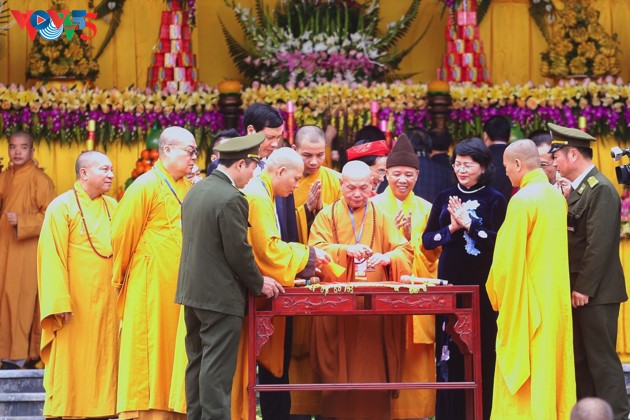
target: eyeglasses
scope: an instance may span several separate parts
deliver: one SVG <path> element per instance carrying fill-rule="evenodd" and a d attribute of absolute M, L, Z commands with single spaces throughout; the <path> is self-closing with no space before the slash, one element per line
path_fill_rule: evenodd
<path fill-rule="evenodd" d="M 169 145 L 170 147 L 174 147 L 184 151 L 185 152 L 192 158 L 197 158 L 195 157 L 199 156 L 199 150 L 196 148 L 188 148 L 176 145 Z"/>
<path fill-rule="evenodd" d="M 551 164 L 553 163 L 541 161 L 540 166 L 542 167 L 540 168 L 545 168 L 553 165 Z"/>
<path fill-rule="evenodd" d="M 372 172 L 376 174 L 380 177 L 385 177 L 387 173 L 386 171 L 387 170 L 382 168 L 377 170 L 371 169 Z"/>
<path fill-rule="evenodd" d="M 476 168 L 480 166 L 479 164 L 475 163 L 456 163 L 452 165 L 452 167 L 456 172 L 461 171 L 469 172 L 471 170 Z"/>

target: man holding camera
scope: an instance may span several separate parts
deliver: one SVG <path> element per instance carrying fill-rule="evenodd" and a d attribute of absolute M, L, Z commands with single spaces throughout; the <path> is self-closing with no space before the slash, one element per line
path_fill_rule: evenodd
<path fill-rule="evenodd" d="M 598 397 L 607 401 L 613 408 L 615 419 L 628 419 L 629 408 L 622 367 L 616 351 L 617 326 L 620 303 L 627 300 L 623 270 L 619 256 L 620 226 L 620 198 L 614 186 L 592 163 L 593 154 L 590 144 L 596 139 L 583 131 L 548 123 L 553 137 L 550 152 L 553 157 L 554 165 L 561 175 L 571 181 L 571 191 L 568 196 L 568 229 L 569 263 L 573 312 L 574 346 L 577 393 L 578 400 L 585 397 Z"/>

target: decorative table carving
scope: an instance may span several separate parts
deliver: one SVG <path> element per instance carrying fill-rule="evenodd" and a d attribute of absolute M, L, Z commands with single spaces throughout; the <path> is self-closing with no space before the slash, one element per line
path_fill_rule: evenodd
<path fill-rule="evenodd" d="M 351 283 L 318 289 L 313 287 L 285 288 L 286 293 L 273 300 L 266 300 L 261 307 L 259 299 L 257 308 L 255 297 L 249 296 L 248 341 L 256 344 L 249 347 L 249 385 L 248 390 L 250 419 L 254 420 L 256 411 L 256 392 L 298 390 L 439 389 L 466 389 L 467 418 L 478 420 L 482 418 L 481 394 L 482 390 L 481 367 L 479 301 L 479 288 L 475 286 L 429 286 L 426 291 L 418 290 L 417 286 L 390 283 L 379 286 Z M 446 314 L 449 319 L 447 329 L 465 357 L 466 382 L 386 383 L 334 383 L 271 385 L 256 385 L 256 357 L 274 332 L 271 320 L 274 316 L 312 316 L 333 315 L 337 316 L 360 315 L 402 315 Z"/>

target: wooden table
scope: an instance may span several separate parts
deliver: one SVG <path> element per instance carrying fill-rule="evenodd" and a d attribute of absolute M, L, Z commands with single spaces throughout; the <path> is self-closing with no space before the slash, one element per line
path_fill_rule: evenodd
<path fill-rule="evenodd" d="M 265 307 L 256 309 L 256 298 L 249 296 L 248 307 L 248 341 L 256 344 L 249 347 L 248 362 L 248 379 L 249 419 L 256 420 L 256 392 L 312 390 L 374 390 L 437 389 L 465 389 L 467 418 L 477 420 L 482 419 L 482 391 L 479 301 L 479 286 L 429 286 L 426 291 L 418 291 L 418 287 L 396 283 L 381 283 L 377 286 L 363 286 L 359 283 L 339 283 L 334 285 L 326 285 L 327 291 L 305 287 L 285 288 L 286 293 L 266 302 Z M 329 383 L 269 385 L 256 384 L 256 359 L 262 348 L 269 340 L 274 331 L 271 320 L 274 316 L 369 315 L 403 315 L 446 314 L 449 319 L 447 330 L 465 357 L 466 382 L 384 383 Z"/>

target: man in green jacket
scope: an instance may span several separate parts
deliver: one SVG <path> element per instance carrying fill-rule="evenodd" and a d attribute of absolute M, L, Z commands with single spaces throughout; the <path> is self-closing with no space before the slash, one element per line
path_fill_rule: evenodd
<path fill-rule="evenodd" d="M 182 221 L 183 241 L 178 283 L 175 302 L 184 305 L 184 316 L 187 330 L 186 349 L 188 360 L 186 371 L 186 394 L 188 418 L 209 419 L 230 419 L 230 400 L 233 376 L 235 372 L 240 333 L 246 306 L 246 289 L 255 294 L 273 298 L 285 291 L 276 280 L 262 276 L 255 263 L 251 246 L 247 239 L 248 217 L 249 209 L 247 200 L 239 189 L 244 187 L 251 178 L 258 162 L 258 148 L 265 138 L 264 134 L 254 134 L 243 137 L 234 138 L 216 149 L 221 153 L 218 167 L 211 175 L 198 183 L 188 193 L 182 207 Z"/>
<path fill-rule="evenodd" d="M 561 176 L 571 181 L 571 191 L 568 196 L 568 230 L 569 262 L 573 316 L 577 398 L 598 397 L 607 401 L 613 408 L 615 419 L 627 419 L 629 411 L 628 401 L 622 367 L 616 351 L 617 326 L 620 303 L 627 300 L 624 276 L 619 254 L 620 230 L 620 198 L 614 186 L 592 163 L 592 150 L 589 145 L 595 138 L 579 130 L 549 123 L 553 138 L 551 148 L 554 164 Z"/>

